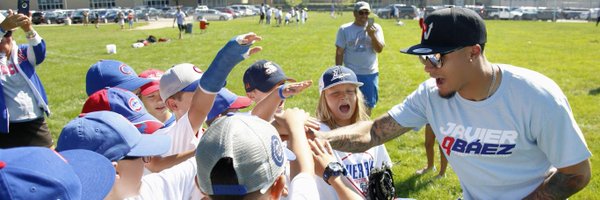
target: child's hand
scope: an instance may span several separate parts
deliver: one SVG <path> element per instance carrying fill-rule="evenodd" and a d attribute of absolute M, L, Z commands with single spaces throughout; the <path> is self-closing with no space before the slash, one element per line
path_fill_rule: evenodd
<path fill-rule="evenodd" d="M 283 96 L 287 98 L 300 93 L 301 92 L 312 85 L 312 80 L 306 80 L 306 81 L 291 83 L 285 84 L 282 92 Z"/>
<path fill-rule="evenodd" d="M 332 162 L 335 162 L 335 159 L 333 155 L 333 151 L 328 141 L 326 140 L 315 139 L 313 140 L 309 140 L 309 144 L 311 148 L 313 154 L 313 158 L 315 162 L 315 174 L 319 176 L 322 176 L 327 165 Z"/>

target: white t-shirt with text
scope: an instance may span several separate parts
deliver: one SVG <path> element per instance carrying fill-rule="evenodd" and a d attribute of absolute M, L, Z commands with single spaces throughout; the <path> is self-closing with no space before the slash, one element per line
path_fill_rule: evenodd
<path fill-rule="evenodd" d="M 487 99 L 475 102 L 462 98 L 458 93 L 448 100 L 439 96 L 435 79 L 429 79 L 422 84 L 400 104 L 387 111 L 402 127 L 419 127 L 430 124 L 441 147 L 453 169 L 459 178 L 465 199 L 522 199 L 542 183 L 548 172 L 554 168 L 562 168 L 576 164 L 590 157 L 591 153 L 588 149 L 582 133 L 575 120 L 566 97 L 556 83 L 542 74 L 527 69 L 506 65 L 493 65 L 501 70 L 502 76 L 500 85 L 494 94 Z"/>

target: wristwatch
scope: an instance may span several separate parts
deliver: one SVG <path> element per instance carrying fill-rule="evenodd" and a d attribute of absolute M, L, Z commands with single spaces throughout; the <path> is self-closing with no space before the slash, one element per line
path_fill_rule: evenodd
<path fill-rule="evenodd" d="M 330 162 L 325 169 L 323 174 L 323 178 L 326 183 L 330 185 L 331 185 L 328 181 L 330 177 L 338 176 L 342 175 L 346 176 L 347 174 L 347 172 L 345 168 L 341 163 L 337 162 Z"/>

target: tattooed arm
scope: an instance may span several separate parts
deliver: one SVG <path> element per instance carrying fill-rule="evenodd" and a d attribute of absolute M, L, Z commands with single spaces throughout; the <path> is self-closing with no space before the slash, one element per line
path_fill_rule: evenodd
<path fill-rule="evenodd" d="M 574 165 L 559 169 L 554 173 L 547 177 L 546 179 L 539 187 L 526 197 L 523 199 L 565 199 L 581 190 L 589 183 L 591 176 L 591 171 L 590 164 L 588 158 L 586 160 Z"/>
<path fill-rule="evenodd" d="M 374 146 L 382 144 L 405 133 L 412 128 L 403 127 L 394 120 L 388 113 L 372 121 L 360 121 L 354 124 L 338 128 L 328 132 L 316 132 L 316 137 L 329 140 L 330 143 L 334 149 L 349 152 L 363 152 Z"/>

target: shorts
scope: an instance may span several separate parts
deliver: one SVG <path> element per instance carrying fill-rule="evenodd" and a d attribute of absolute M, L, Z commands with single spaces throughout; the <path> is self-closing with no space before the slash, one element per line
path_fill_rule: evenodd
<path fill-rule="evenodd" d="M 357 74 L 357 77 L 358 81 L 363 83 L 364 85 L 359 88 L 363 94 L 364 95 L 365 103 L 369 108 L 374 108 L 376 105 L 378 101 L 378 79 L 379 73 L 374 73 L 376 74 L 360 75 Z"/>
<path fill-rule="evenodd" d="M 0 133 L 0 148 L 7 148 L 25 146 L 37 146 L 50 147 L 53 145 L 53 141 L 52 136 L 50 132 L 44 117 L 31 121 L 16 123 L 10 123 L 9 129 L 9 133 Z"/>
<path fill-rule="evenodd" d="M 265 17 L 265 15 L 264 14 L 260 14 L 260 18 L 262 21 Z"/>
<path fill-rule="evenodd" d="M 186 26 L 183 24 L 178 24 L 178 28 L 180 32 L 181 32 L 186 30 Z"/>

